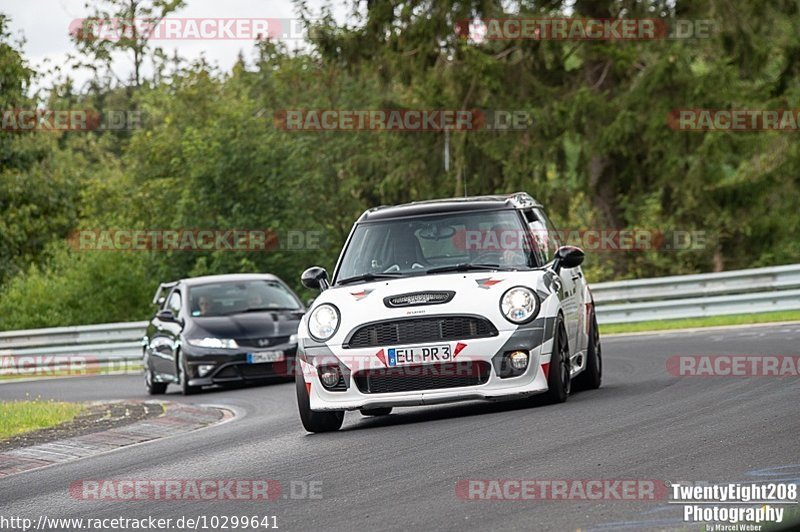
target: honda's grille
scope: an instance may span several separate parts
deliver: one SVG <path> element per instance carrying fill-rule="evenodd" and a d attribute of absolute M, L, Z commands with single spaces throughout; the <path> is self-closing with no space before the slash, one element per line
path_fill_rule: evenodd
<path fill-rule="evenodd" d="M 248 338 L 237 338 L 236 341 L 240 347 L 263 348 L 267 348 L 273 346 L 288 343 L 289 340 L 289 336 L 283 336 L 279 337 L 270 337 Z"/>
<path fill-rule="evenodd" d="M 355 373 L 354 378 L 357 387 L 362 393 L 371 394 L 431 390 L 480 385 L 486 383 L 490 374 L 490 364 L 482 361 L 473 361 L 426 365 L 405 366 L 367 370 Z"/>
<path fill-rule="evenodd" d="M 487 319 L 476 316 L 438 316 L 440 317 L 414 318 L 377 322 L 366 324 L 354 330 L 345 342 L 346 347 L 357 348 L 459 340 L 490 337 L 498 335 L 497 329 Z"/>

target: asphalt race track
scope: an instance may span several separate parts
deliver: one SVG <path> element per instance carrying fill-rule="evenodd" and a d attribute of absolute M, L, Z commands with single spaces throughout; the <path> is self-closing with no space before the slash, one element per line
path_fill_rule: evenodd
<path fill-rule="evenodd" d="M 350 412 L 340 433 L 309 435 L 301 428 L 292 383 L 214 391 L 184 398 L 171 386 L 168 400 L 228 406 L 240 414 L 236 420 L 221 425 L 72 462 L 0 479 L 0 514 L 30 517 L 179 517 L 248 515 L 275 516 L 281 530 L 329 530 L 380 529 L 569 530 L 670 529 L 683 527 L 681 507 L 663 501 L 578 500 L 468 501 L 457 497 L 455 484 L 462 479 L 648 479 L 705 482 L 744 482 L 769 479 L 800 482 L 800 379 L 793 377 L 674 377 L 665 369 L 668 356 L 705 354 L 800 355 L 800 324 L 612 337 L 604 338 L 604 386 L 597 391 L 574 393 L 567 403 L 555 406 L 531 406 L 526 402 L 462 404 L 397 410 L 387 418 L 366 418 Z M 277 479 L 284 487 L 284 495 L 273 501 L 86 501 L 73 499 L 67 490 L 73 480 L 108 479 Z M 0 400 L 40 396 L 67 400 L 146 399 L 142 379 L 137 376 L 108 376 L 0 385 Z M 300 490 L 291 497 L 289 483 L 321 481 L 321 498 L 303 498 Z"/>

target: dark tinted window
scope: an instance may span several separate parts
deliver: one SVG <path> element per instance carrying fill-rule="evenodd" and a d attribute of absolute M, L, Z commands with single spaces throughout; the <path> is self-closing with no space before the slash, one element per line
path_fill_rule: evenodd
<path fill-rule="evenodd" d="M 295 296 L 281 282 L 265 280 L 255 280 L 251 281 L 211 283 L 192 287 L 190 292 L 191 300 L 191 315 L 197 317 L 203 317 L 227 315 L 245 312 L 277 310 L 297 310 L 302 307 Z"/>

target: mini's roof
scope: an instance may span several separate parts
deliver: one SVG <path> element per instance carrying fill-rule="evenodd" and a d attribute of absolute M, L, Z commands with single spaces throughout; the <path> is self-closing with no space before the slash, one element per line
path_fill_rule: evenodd
<path fill-rule="evenodd" d="M 491 195 L 468 197 L 446 198 L 413 202 L 394 206 L 381 206 L 370 209 L 364 212 L 357 222 L 363 222 L 453 212 L 504 209 L 502 208 L 517 209 L 535 207 L 541 207 L 541 204 L 524 191 L 508 195 Z"/>

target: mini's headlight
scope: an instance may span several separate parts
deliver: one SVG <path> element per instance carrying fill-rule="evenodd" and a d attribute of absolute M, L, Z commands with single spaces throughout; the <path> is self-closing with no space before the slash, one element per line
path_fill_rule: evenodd
<path fill-rule="evenodd" d="M 500 302 L 500 308 L 505 318 L 515 324 L 521 324 L 529 321 L 535 317 L 538 313 L 539 302 L 534 292 L 528 288 L 520 286 L 510 288 L 504 293 Z"/>
<path fill-rule="evenodd" d="M 339 323 L 339 311 L 335 306 L 326 303 L 320 305 L 313 310 L 309 316 L 308 321 L 308 327 L 311 337 L 315 340 L 322 342 L 326 341 L 332 337 L 338 329 Z"/>
<path fill-rule="evenodd" d="M 237 343 L 234 339 L 224 339 L 209 337 L 204 338 L 187 339 L 187 341 L 190 345 L 198 347 L 217 349 L 235 349 L 239 347 Z"/>

